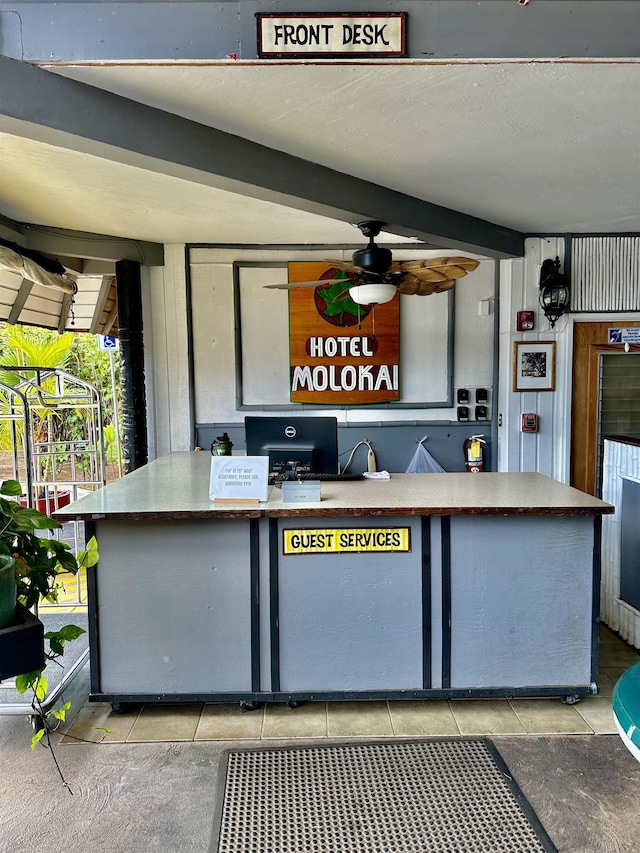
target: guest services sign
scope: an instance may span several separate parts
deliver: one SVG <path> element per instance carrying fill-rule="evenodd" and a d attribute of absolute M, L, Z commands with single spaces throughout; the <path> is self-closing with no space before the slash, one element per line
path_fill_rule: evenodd
<path fill-rule="evenodd" d="M 263 57 L 307 57 L 311 56 L 332 57 L 348 55 L 367 56 L 405 56 L 405 13 L 367 13 L 361 14 L 345 13 L 341 14 L 291 14 L 287 15 L 271 14 L 258 14 L 258 56 Z"/>
<path fill-rule="evenodd" d="M 395 528 L 356 528 L 283 529 L 283 555 L 303 554 L 381 552 L 411 552 L 410 528 L 405 527 Z"/>

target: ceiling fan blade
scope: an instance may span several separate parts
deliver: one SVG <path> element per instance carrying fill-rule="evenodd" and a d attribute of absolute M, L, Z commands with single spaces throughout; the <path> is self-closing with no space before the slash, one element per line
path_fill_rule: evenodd
<path fill-rule="evenodd" d="M 435 282 L 425 280 L 408 272 L 398 287 L 398 292 L 402 295 L 413 295 L 426 296 L 446 291 L 452 288 L 455 284 L 455 280 L 451 279 Z"/>
<path fill-rule="evenodd" d="M 359 271 L 362 269 L 354 265 L 352 261 L 347 261 L 335 259 L 323 259 L 324 263 L 331 267 L 346 271 Z"/>
<path fill-rule="evenodd" d="M 445 257 L 443 258 L 426 259 L 404 262 L 401 266 L 403 270 L 409 271 L 429 281 L 437 281 L 461 278 L 478 267 L 479 261 L 475 259 L 463 257 Z"/>
<path fill-rule="evenodd" d="M 307 288 L 325 285 L 331 285 L 338 281 L 344 281 L 344 279 L 324 279 L 322 280 L 287 283 L 267 285 L 263 286 L 267 289 L 277 289 L 290 290 L 300 288 Z M 353 283 L 349 282 L 349 286 L 353 286 Z"/>

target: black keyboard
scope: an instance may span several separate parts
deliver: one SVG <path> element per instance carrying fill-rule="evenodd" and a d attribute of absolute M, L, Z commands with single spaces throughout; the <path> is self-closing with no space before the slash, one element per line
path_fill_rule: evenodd
<path fill-rule="evenodd" d="M 301 472 L 295 475 L 292 479 L 302 481 L 316 480 L 323 481 L 352 481 L 364 479 L 364 475 L 360 473 L 323 473 Z"/>

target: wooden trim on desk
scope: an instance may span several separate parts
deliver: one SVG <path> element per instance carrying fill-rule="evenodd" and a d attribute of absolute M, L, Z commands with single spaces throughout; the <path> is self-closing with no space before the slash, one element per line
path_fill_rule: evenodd
<path fill-rule="evenodd" d="M 614 513 L 616 508 L 612 506 L 600 507 L 526 507 L 498 506 L 484 507 L 480 506 L 462 507 L 415 507 L 411 506 L 387 507 L 339 507 L 333 506 L 324 508 L 320 505 L 315 504 L 305 507 L 274 509 L 266 509 L 263 514 L 269 518 L 337 517 L 341 516 L 356 517 L 394 517 L 478 515 L 501 516 L 591 516 Z"/>
<path fill-rule="evenodd" d="M 80 514 L 53 514 L 58 521 L 83 520 L 90 521 L 95 520 L 144 521 L 160 520 L 183 521 L 197 520 L 236 519 L 242 520 L 264 518 L 273 519 L 284 518 L 361 517 L 366 518 L 387 517 L 454 516 L 594 516 L 615 513 L 615 507 L 608 505 L 597 507 L 538 506 L 520 507 L 498 505 L 494 506 L 440 506 L 436 507 L 412 506 L 373 506 L 369 507 L 329 506 L 315 503 L 291 508 L 269 508 L 264 506 L 254 509 L 174 511 L 130 512 L 119 511 L 115 512 Z"/>

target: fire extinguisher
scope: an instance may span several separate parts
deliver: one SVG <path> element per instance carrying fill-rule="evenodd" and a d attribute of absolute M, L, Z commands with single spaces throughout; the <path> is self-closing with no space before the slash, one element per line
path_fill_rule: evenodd
<path fill-rule="evenodd" d="M 482 435 L 473 435 L 466 439 L 463 446 L 466 466 L 468 472 L 473 473 L 479 473 L 484 471 L 484 448 L 485 442 Z"/>

